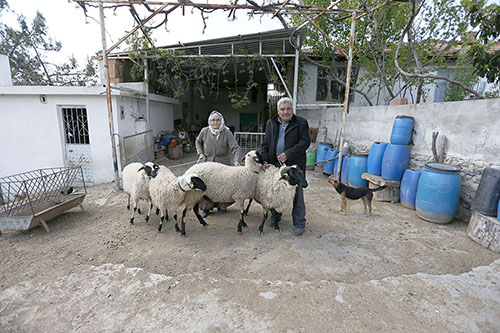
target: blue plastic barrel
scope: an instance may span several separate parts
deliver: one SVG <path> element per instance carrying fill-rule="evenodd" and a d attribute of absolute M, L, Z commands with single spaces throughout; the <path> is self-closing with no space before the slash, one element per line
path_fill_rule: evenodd
<path fill-rule="evenodd" d="M 400 199 L 401 205 L 405 207 L 410 209 L 415 210 L 415 203 L 416 195 L 418 184 L 418 182 L 423 170 L 413 170 L 407 169 L 404 173 L 401 183 L 400 190 Z"/>
<path fill-rule="evenodd" d="M 328 174 L 332 174 L 335 160 L 330 160 L 332 161 L 326 162 L 324 163 L 323 168 L 323 172 Z M 325 159 L 330 159 L 335 157 L 338 155 L 339 151 L 332 148 L 326 153 Z"/>
<path fill-rule="evenodd" d="M 176 137 L 175 134 L 169 133 L 164 133 L 160 135 L 160 137 L 161 145 L 168 146 L 170 143 L 171 139 L 172 139 Z"/>
<path fill-rule="evenodd" d="M 409 164 L 409 149 L 407 145 L 402 145 L 388 144 L 385 150 L 382 162 L 382 167 L 381 174 L 382 178 L 386 180 L 397 181 L 401 181 L 404 171 L 408 168 Z"/>
<path fill-rule="evenodd" d="M 397 115 L 395 119 L 393 125 L 391 134 L 390 141 L 393 144 L 406 145 L 410 142 L 413 129 L 414 122 L 413 117 L 401 115 Z"/>
<path fill-rule="evenodd" d="M 427 163 L 419 179 L 415 203 L 417 216 L 427 221 L 442 224 L 451 222 L 455 217 L 458 207 L 460 196 L 461 185 L 460 174 L 460 168 L 456 166 L 439 163 Z"/>
<path fill-rule="evenodd" d="M 382 161 L 385 150 L 388 144 L 384 142 L 374 142 L 371 147 L 368 157 L 367 168 L 367 172 L 373 175 L 381 176 Z"/>
<path fill-rule="evenodd" d="M 353 155 L 350 160 L 348 177 L 349 185 L 356 187 L 368 187 L 368 181 L 361 178 L 362 174 L 367 172 L 367 167 L 368 155 Z"/>
<path fill-rule="evenodd" d="M 316 157 L 316 162 L 322 161 L 326 159 L 327 158 L 325 158 L 328 151 L 333 147 L 332 144 L 328 143 L 320 143 L 318 147 L 318 149 Z M 325 164 L 323 163 L 319 163 L 318 166 L 322 166 Z"/>
<path fill-rule="evenodd" d="M 345 184 L 348 184 L 348 178 L 350 161 L 351 157 L 347 157 L 343 158 L 341 172 L 341 182 Z"/>
<path fill-rule="evenodd" d="M 500 200 L 499 200 L 497 212 L 497 219 L 500 220 Z"/>

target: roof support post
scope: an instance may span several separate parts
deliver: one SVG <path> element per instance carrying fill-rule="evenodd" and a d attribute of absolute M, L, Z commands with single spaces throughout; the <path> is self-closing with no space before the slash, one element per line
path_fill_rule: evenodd
<path fill-rule="evenodd" d="M 118 168 L 118 163 L 114 129 L 112 106 L 111 93 L 109 73 L 108 60 L 108 56 L 107 51 L 105 29 L 105 23 L 103 6 L 103 2 L 102 0 L 99 2 L 100 22 L 101 32 L 102 46 L 104 69 L 104 74 L 106 82 L 106 94 L 108 117 L 108 121 L 111 141 L 114 173 L 115 186 L 116 190 L 121 188 Z"/>
<path fill-rule="evenodd" d="M 298 34 L 296 40 L 297 46 L 295 51 L 295 55 L 294 76 L 293 97 L 293 113 L 296 114 L 297 102 L 298 81 L 299 67 L 299 60 L 300 40 L 300 34 Z"/>
<path fill-rule="evenodd" d="M 340 179 L 341 170 L 342 166 L 342 150 L 345 138 L 344 127 L 346 117 L 348 110 L 349 104 L 350 88 L 352 67 L 352 63 L 354 42 L 355 29 L 356 17 L 356 13 L 352 12 L 350 41 L 349 45 L 348 60 L 346 78 L 345 92 L 343 113 L 342 120 L 340 135 L 339 154 L 338 158 L 339 162 L 336 175 L 337 179 Z"/>
<path fill-rule="evenodd" d="M 149 84 L 148 62 L 146 55 L 143 60 L 144 64 L 144 71 L 145 91 L 145 95 L 146 93 L 145 99 L 146 107 L 147 125 L 147 129 L 150 130 L 151 128 L 150 109 L 150 105 Z"/>

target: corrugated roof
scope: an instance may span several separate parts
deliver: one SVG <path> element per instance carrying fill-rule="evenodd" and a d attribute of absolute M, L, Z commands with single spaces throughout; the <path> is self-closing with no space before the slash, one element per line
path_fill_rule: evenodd
<path fill-rule="evenodd" d="M 239 35 L 199 41 L 186 43 L 181 43 L 169 45 L 147 50 L 145 52 L 153 53 L 157 50 L 174 50 L 180 54 L 187 56 L 223 56 L 282 55 L 286 55 L 290 56 L 295 55 L 295 49 L 290 43 L 289 38 L 296 28 L 288 28 L 244 35 Z M 110 53 L 110 58 L 123 56 L 127 56 L 129 52 Z M 303 41 L 305 29 L 301 29 L 298 33 Z"/>

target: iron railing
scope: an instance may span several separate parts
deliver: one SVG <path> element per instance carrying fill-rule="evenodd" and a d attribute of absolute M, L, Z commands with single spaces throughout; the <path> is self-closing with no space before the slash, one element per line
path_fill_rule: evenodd
<path fill-rule="evenodd" d="M 79 165 L 78 167 L 65 167 L 40 169 L 0 178 L 0 217 L 8 217 L 20 215 L 35 215 L 40 207 L 45 207 L 63 202 L 65 197 L 75 191 L 73 187 L 82 182 L 84 191 L 86 195 L 86 188 L 82 169 Z"/>
<path fill-rule="evenodd" d="M 127 165 L 133 162 L 138 162 L 145 163 L 154 159 L 154 150 L 153 131 L 151 130 L 146 131 L 123 137 L 123 156 L 122 165 Z"/>
<path fill-rule="evenodd" d="M 238 144 L 242 150 L 243 155 L 252 150 L 260 150 L 264 137 L 265 133 L 251 132 L 235 132 L 235 137 Z"/>

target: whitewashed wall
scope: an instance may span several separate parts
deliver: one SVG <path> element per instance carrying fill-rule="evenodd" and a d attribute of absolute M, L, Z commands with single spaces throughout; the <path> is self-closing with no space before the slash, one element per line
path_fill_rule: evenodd
<path fill-rule="evenodd" d="M 49 87 L 27 86 L 0 86 L 0 177 L 41 168 L 65 166 L 63 127 L 60 114 L 59 106 L 84 106 L 87 110 L 91 152 L 92 156 L 93 178 L 95 183 L 109 182 L 114 180 L 111 142 L 109 133 L 108 117 L 105 94 L 103 87 Z M 153 123 L 153 130 L 173 129 L 173 103 L 179 103 L 178 101 L 154 95 L 151 102 L 151 116 Z M 120 107 L 122 100 L 127 98 L 114 93 L 112 98 L 115 130 L 121 136 L 133 133 L 133 121 L 128 120 L 120 121 Z M 141 107 L 146 104 L 144 99 L 130 98 L 126 111 L 134 105 Z M 46 96 L 46 104 L 40 101 L 40 95 Z M 120 151 L 118 146 L 118 155 Z"/>
<path fill-rule="evenodd" d="M 352 107 L 346 119 L 345 128 L 345 136 L 353 148 L 359 151 L 368 151 L 374 141 L 389 142 L 394 118 L 398 115 L 404 115 L 411 116 L 415 118 L 413 141 L 410 164 L 410 168 L 421 168 L 428 162 L 433 161 L 432 146 L 432 132 L 439 132 L 440 136 L 446 136 L 447 147 L 445 163 L 455 164 L 462 167 L 462 191 L 461 204 L 462 208 L 468 209 L 477 188 L 484 167 L 500 168 L 500 99 L 489 99 L 458 102 L 436 103 L 421 105 L 386 106 L 364 107 Z M 333 142 L 341 127 L 342 113 L 342 108 L 323 109 L 316 111 L 299 111 L 298 114 L 308 119 L 310 127 L 320 127 L 320 135 L 318 141 Z M 461 210 L 462 215 L 468 213 Z"/>

